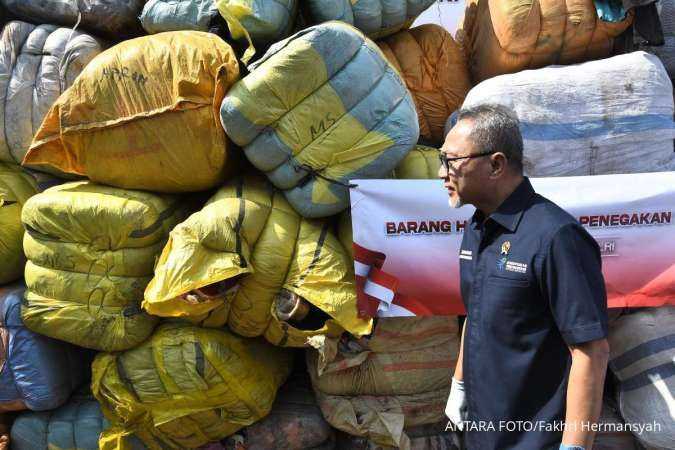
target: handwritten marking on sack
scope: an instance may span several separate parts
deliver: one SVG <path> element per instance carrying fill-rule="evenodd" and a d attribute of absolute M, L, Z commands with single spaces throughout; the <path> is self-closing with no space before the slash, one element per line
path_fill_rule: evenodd
<path fill-rule="evenodd" d="M 311 139 L 314 140 L 318 136 L 326 132 L 326 130 L 333 126 L 337 121 L 337 119 L 333 118 L 329 111 L 325 116 L 325 117 L 320 120 L 316 127 L 313 125 L 310 126 Z"/>
<path fill-rule="evenodd" d="M 141 73 L 136 71 L 133 71 L 127 67 L 123 67 L 119 68 L 115 67 L 104 67 L 102 73 L 104 77 L 114 80 L 120 81 L 124 79 L 130 79 L 138 84 L 143 85 L 148 81 L 147 77 Z"/>

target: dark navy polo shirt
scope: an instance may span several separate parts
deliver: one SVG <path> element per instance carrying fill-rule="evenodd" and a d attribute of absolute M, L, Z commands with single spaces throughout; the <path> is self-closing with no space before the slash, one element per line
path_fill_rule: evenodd
<path fill-rule="evenodd" d="M 557 449 L 561 441 L 571 356 L 567 345 L 605 338 L 607 334 L 607 302 L 598 244 L 573 217 L 552 202 L 535 193 L 528 179 L 524 180 L 488 219 L 478 210 L 465 230 L 460 251 L 461 292 L 468 316 L 463 353 L 463 368 L 468 407 L 467 449 L 530 450 Z"/>

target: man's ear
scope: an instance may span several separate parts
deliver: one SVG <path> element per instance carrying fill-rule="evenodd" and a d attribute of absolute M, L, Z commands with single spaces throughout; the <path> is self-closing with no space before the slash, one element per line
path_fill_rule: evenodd
<path fill-rule="evenodd" d="M 507 169 L 508 161 L 503 152 L 497 152 L 490 156 L 491 169 L 491 177 L 498 177 L 502 175 Z"/>

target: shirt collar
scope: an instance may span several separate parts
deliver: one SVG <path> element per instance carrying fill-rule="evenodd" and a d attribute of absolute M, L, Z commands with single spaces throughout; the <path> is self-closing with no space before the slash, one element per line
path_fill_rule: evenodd
<path fill-rule="evenodd" d="M 523 181 L 517 187 L 488 218 L 492 220 L 512 232 L 515 232 L 525 209 L 529 206 L 531 200 L 535 192 L 530 182 L 528 177 L 523 177 Z M 480 210 L 476 210 L 472 218 L 472 222 L 476 227 L 483 221 L 484 215 Z"/>

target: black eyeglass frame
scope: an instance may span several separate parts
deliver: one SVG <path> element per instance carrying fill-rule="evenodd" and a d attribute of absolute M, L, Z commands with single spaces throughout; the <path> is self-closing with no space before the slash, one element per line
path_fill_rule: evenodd
<path fill-rule="evenodd" d="M 494 154 L 498 152 L 493 151 L 491 152 L 484 152 L 470 155 L 455 157 L 448 158 L 444 152 L 439 152 L 439 159 L 441 164 L 448 173 L 450 169 L 450 163 L 456 161 L 466 159 L 470 159 L 480 157 L 489 156 Z"/>

